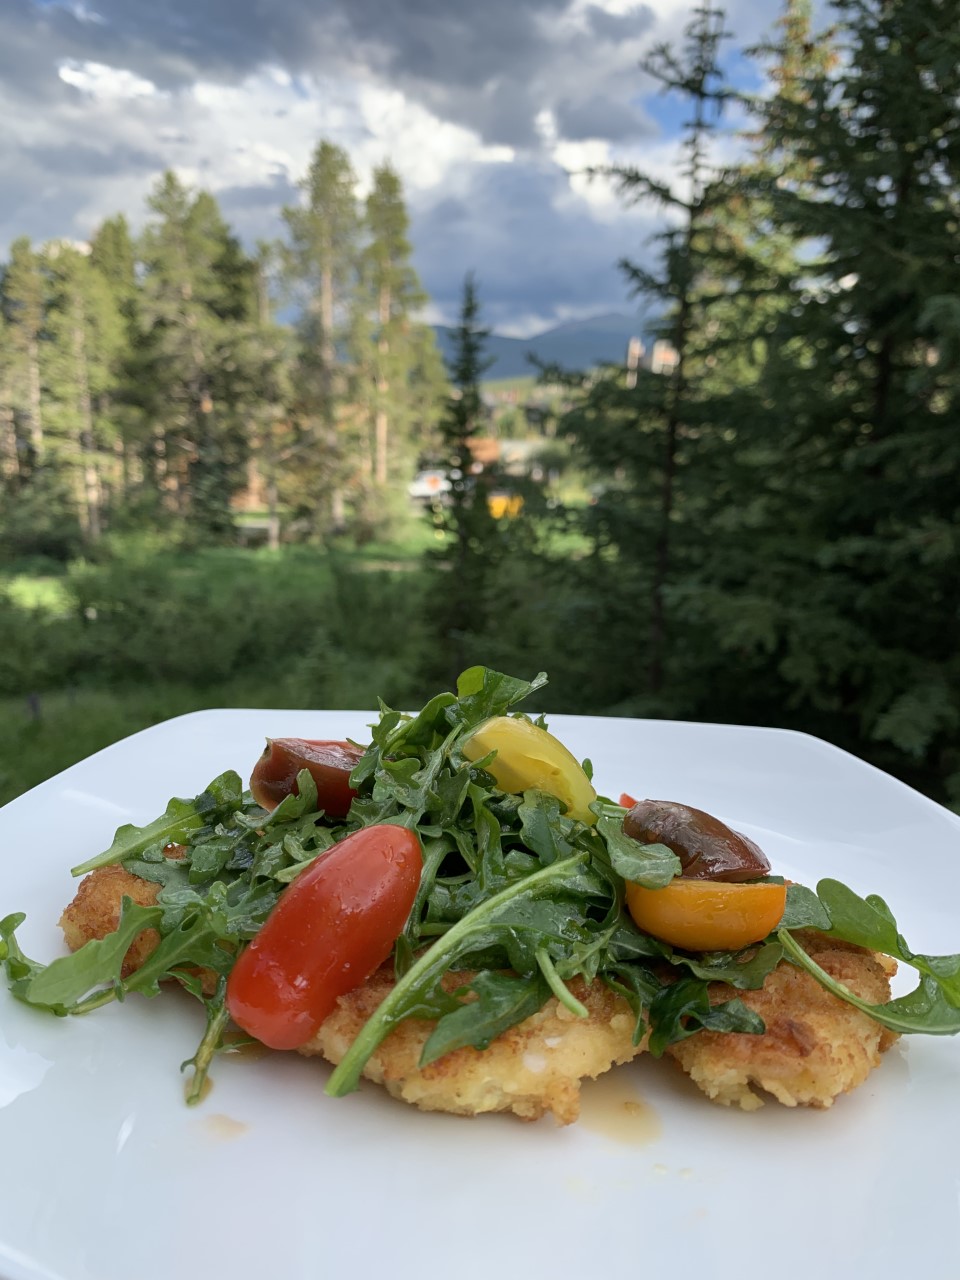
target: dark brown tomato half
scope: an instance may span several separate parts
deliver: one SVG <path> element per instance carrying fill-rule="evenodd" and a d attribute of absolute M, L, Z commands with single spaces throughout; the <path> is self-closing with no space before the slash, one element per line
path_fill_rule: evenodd
<path fill-rule="evenodd" d="M 300 771 L 306 769 L 312 776 L 317 786 L 319 807 L 336 820 L 345 817 L 356 793 L 349 784 L 350 774 L 364 753 L 362 749 L 345 741 L 310 740 L 283 738 L 269 740 L 251 775 L 250 789 L 257 803 L 271 811 L 288 795 L 297 792 L 296 779 Z"/>
<path fill-rule="evenodd" d="M 702 811 L 679 803 L 645 799 L 635 804 L 624 817 L 623 828 L 625 834 L 644 844 L 661 843 L 670 848 L 681 860 L 683 878 L 736 882 L 754 880 L 770 873 L 770 863 L 760 848 L 747 837 L 735 832 L 718 819 Z"/>

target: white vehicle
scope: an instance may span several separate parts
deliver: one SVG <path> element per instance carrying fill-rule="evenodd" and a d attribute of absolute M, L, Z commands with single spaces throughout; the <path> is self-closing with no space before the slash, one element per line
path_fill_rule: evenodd
<path fill-rule="evenodd" d="M 429 503 L 440 500 L 451 490 L 451 483 L 446 472 L 439 469 L 429 469 L 418 472 L 407 489 L 408 495 L 411 499 L 418 502 Z"/>

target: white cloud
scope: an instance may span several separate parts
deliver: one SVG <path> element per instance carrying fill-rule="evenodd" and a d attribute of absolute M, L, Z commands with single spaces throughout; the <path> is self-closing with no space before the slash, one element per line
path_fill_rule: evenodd
<path fill-rule="evenodd" d="M 367 85 L 360 89 L 358 106 L 370 137 L 354 150 L 358 165 L 367 171 L 386 158 L 395 166 L 410 190 L 427 190 L 455 180 L 452 171 L 465 164 L 513 162 L 516 150 L 509 146 L 484 144 L 476 133 L 460 125 L 445 121 L 396 90 Z"/>
<path fill-rule="evenodd" d="M 631 163 L 664 180 L 676 175 L 677 146 L 644 112 L 642 101 L 650 87 L 637 66 L 651 40 L 677 40 L 690 16 L 688 0 L 484 0 L 443 0 L 441 21 L 427 4 L 382 7 L 380 0 L 273 0 L 269 8 L 253 0 L 163 0 L 66 0 L 56 8 L 25 5 L 6 17 L 0 4 L 0 115 L 8 124 L 0 136 L 0 249 L 15 236 L 86 238 L 103 218 L 122 210 L 137 227 L 146 215 L 144 199 L 165 167 L 220 196 L 228 219 L 248 242 L 278 230 L 279 207 L 292 199 L 318 139 L 327 138 L 348 149 L 365 190 L 372 169 L 387 158 L 398 169 L 407 191 L 419 263 L 447 314 L 464 270 L 477 265 L 492 313 L 516 333 L 616 305 L 616 259 L 637 252 L 654 221 L 648 208 L 626 209 L 609 179 L 587 180 L 583 169 Z M 769 19 L 754 0 L 729 0 L 743 41 L 754 39 Z"/>
<path fill-rule="evenodd" d="M 156 96 L 158 92 L 156 84 L 129 70 L 89 60 L 64 59 L 58 66 L 58 75 L 63 82 L 94 98 L 103 99 L 132 99 Z"/>

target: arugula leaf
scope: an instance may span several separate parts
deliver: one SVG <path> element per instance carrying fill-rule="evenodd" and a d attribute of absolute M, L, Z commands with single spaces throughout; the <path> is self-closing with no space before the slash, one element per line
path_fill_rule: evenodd
<path fill-rule="evenodd" d="M 473 858 L 467 857 L 468 864 L 474 868 L 479 889 L 484 893 L 493 892 L 507 881 L 507 873 L 503 855 L 500 823 L 486 802 L 488 793 L 476 784 L 471 782 L 466 793 L 472 810 L 471 832 L 463 835 L 472 834 L 475 842 L 475 852 Z"/>
<path fill-rule="evenodd" d="M 823 879 L 817 885 L 817 896 L 830 920 L 829 932 L 855 944 L 906 960 L 906 945 L 897 930 L 895 920 L 882 899 L 863 899 L 841 882 L 831 879 Z"/>
<path fill-rule="evenodd" d="M 790 929 L 811 928 L 822 931 L 829 929 L 831 923 L 829 914 L 815 892 L 804 886 L 797 884 L 791 884 L 787 886 L 785 911 L 780 923 L 780 927 Z"/>
<path fill-rule="evenodd" d="M 189 880 L 193 883 L 200 883 L 217 878 L 231 860 L 236 848 L 236 837 L 226 836 L 218 836 L 205 841 L 193 849 L 189 867 Z"/>
<path fill-rule="evenodd" d="M 570 946 L 586 942 L 590 936 L 589 928 L 582 916 L 582 905 L 573 894 L 559 892 L 548 897 L 529 897 L 522 895 L 506 904 L 496 912 L 497 942 L 504 948 L 512 970 L 522 974 L 531 973 L 538 965 L 540 952 L 564 954 Z M 528 882 L 532 877 L 515 882 L 521 885 Z"/>
<path fill-rule="evenodd" d="M 648 1030 L 647 1011 L 652 1004 L 662 985 L 662 981 L 652 971 L 640 964 L 610 965 L 602 977 L 608 986 L 622 996 L 630 1006 L 635 1018 L 635 1023 L 632 1039 L 634 1046 L 639 1044 Z"/>
<path fill-rule="evenodd" d="M 658 1058 L 670 1044 L 686 1038 L 700 1030 L 762 1034 L 766 1028 L 761 1017 L 736 998 L 715 1005 L 710 1002 L 708 984 L 694 978 L 681 978 L 679 981 L 663 986 L 651 1002 L 648 1015 L 651 1029 L 648 1051 Z"/>
<path fill-rule="evenodd" d="M 44 966 L 28 958 L 22 951 L 16 936 L 16 931 L 26 919 L 25 913 L 12 913 L 0 920 L 0 960 L 4 965 L 5 972 L 12 989 L 14 983 L 25 982 L 40 972 Z"/>
<path fill-rule="evenodd" d="M 313 777 L 306 768 L 298 772 L 296 782 L 296 790 L 285 796 L 275 808 L 269 813 L 259 810 L 247 819 L 248 824 L 259 831 L 265 831 L 309 815 L 313 821 L 319 816 L 317 811 L 318 801 L 317 785 Z"/>
<path fill-rule="evenodd" d="M 505 973 L 485 971 L 478 974 L 460 994 L 468 992 L 477 998 L 461 1004 L 440 1018 L 424 1045 L 419 1062 L 420 1067 L 426 1066 L 448 1053 L 467 1045 L 482 1050 L 505 1031 L 537 1012 L 549 996 L 549 989 L 539 972 L 523 977 Z"/>
<path fill-rule="evenodd" d="M 552 961 L 546 947 L 539 947 L 536 952 L 536 961 L 546 983 L 553 995 L 557 998 L 558 1002 L 579 1018 L 586 1018 L 590 1015 L 588 1009 L 570 992 Z"/>
<path fill-rule="evenodd" d="M 548 865 L 557 860 L 569 856 L 573 848 L 569 838 L 575 822 L 562 816 L 560 800 L 542 791 L 527 790 L 517 812 L 521 822 L 520 835 L 524 845 L 535 853 L 542 865 Z"/>
<path fill-rule="evenodd" d="M 445 714 L 447 708 L 455 706 L 458 700 L 452 693 L 441 693 L 428 701 L 418 714 L 412 717 L 401 717 L 382 740 L 381 745 L 384 750 L 392 753 L 402 742 L 407 748 L 414 747 L 435 748 L 437 736 L 445 737 L 450 727 Z"/>
<path fill-rule="evenodd" d="M 460 712 L 465 727 L 471 728 L 489 718 L 505 714 L 510 708 L 547 684 L 547 674 L 541 671 L 530 683 L 481 666 L 475 666 L 462 673 L 457 682 Z"/>
<path fill-rule="evenodd" d="M 825 988 L 894 1031 L 906 1033 L 955 1034 L 960 1031 L 960 955 L 930 956 L 911 952 L 888 905 L 876 894 L 863 899 L 847 886 L 832 878 L 820 880 L 815 895 L 809 890 L 793 892 L 798 886 L 788 888 L 788 911 L 776 933 L 789 958 L 812 974 Z M 916 969 L 922 977 L 913 993 L 881 1005 L 867 1003 L 825 972 L 808 954 L 791 931 L 799 927 L 815 927 L 824 934 L 887 955 Z"/>
<path fill-rule="evenodd" d="M 934 976 L 922 976 L 918 985 L 912 993 L 883 1004 L 876 1004 L 865 1001 L 822 969 L 787 930 L 782 930 L 780 936 L 785 952 L 798 966 L 803 968 L 831 993 L 860 1010 L 882 1025 L 897 1033 L 918 1033 L 952 1035 L 960 1032 L 960 1008 L 947 999 L 944 988 Z"/>
<path fill-rule="evenodd" d="M 109 849 L 97 856 L 73 868 L 70 873 L 76 877 L 100 867 L 112 864 L 143 852 L 154 844 L 183 843 L 196 831 L 237 808 L 242 802 L 242 783 L 235 771 L 227 771 L 214 780 L 203 792 L 192 801 L 176 798 L 171 799 L 163 815 L 141 828 L 128 823 L 119 828 Z"/>
<path fill-rule="evenodd" d="M 143 929 L 158 926 L 162 913 L 162 908 L 140 906 L 126 896 L 122 901 L 121 914 L 117 929 L 102 939 L 92 939 L 74 953 L 57 958 L 45 965 L 30 960 L 21 952 L 14 933 L 24 916 L 10 916 L 0 922 L 0 934 L 6 946 L 5 966 L 12 995 L 23 1002 L 62 1016 L 96 1007 L 122 993 L 120 973 L 127 950 Z M 109 984 L 107 991 L 91 999 L 91 993 Z"/>
<path fill-rule="evenodd" d="M 746 949 L 740 953 L 718 952 L 704 953 L 700 956 L 672 951 L 669 957 L 671 964 L 688 970 L 693 976 L 715 982 L 722 982 L 740 990 L 752 990 L 761 988 L 766 978 L 783 959 L 783 946 L 778 940 L 769 939 L 763 943 Z"/>
<path fill-rule="evenodd" d="M 667 1047 L 701 1030 L 762 1034 L 765 1028 L 762 1018 L 736 998 L 715 1005 L 710 1002 L 709 981 L 689 975 L 673 981 L 651 968 L 638 964 L 615 965 L 603 975 L 607 984 L 625 998 L 630 1005 L 636 1020 L 632 1042 L 638 1045 L 649 1028 L 648 1050 L 656 1057 L 660 1057 Z"/>
<path fill-rule="evenodd" d="M 641 844 L 623 832 L 621 819 L 610 815 L 598 816 L 596 827 L 604 842 L 614 870 L 626 880 L 637 883 L 648 889 L 658 889 L 666 887 L 681 871 L 680 858 L 664 844 Z"/>
<path fill-rule="evenodd" d="M 423 916 L 426 905 L 435 888 L 436 880 L 440 867 L 451 851 L 451 842 L 447 836 L 421 840 L 424 863 L 416 897 L 401 936 L 406 944 L 406 954 L 401 959 L 401 966 L 409 967 L 413 953 L 420 939 Z"/>
<path fill-rule="evenodd" d="M 578 853 L 568 859 L 556 862 L 511 885 L 476 906 L 470 914 L 457 922 L 412 965 L 364 1025 L 328 1081 L 326 1092 L 331 1096 L 341 1096 L 356 1089 L 364 1065 L 397 1023 L 423 1007 L 423 1002 L 436 994 L 443 975 L 472 950 L 501 941 L 501 924 L 515 900 L 523 897 L 532 902 L 556 893 L 562 887 L 577 882 L 589 855 Z"/>
<path fill-rule="evenodd" d="M 193 1067 L 193 1075 L 184 1094 L 188 1105 L 195 1105 L 203 1100 L 207 1090 L 209 1069 L 216 1052 L 222 1047 L 223 1035 L 231 1019 L 226 1008 L 226 977 L 220 976 L 214 995 L 204 1000 L 206 1011 L 206 1024 L 203 1036 L 194 1055 L 181 1064 L 181 1073 L 189 1067 Z M 189 989 L 192 984 L 183 982 Z"/>
<path fill-rule="evenodd" d="M 165 888 L 186 888 L 190 886 L 190 865 L 188 859 L 169 859 L 161 857 L 158 861 L 144 857 L 133 857 L 123 861 L 124 868 L 136 877 L 155 883 Z"/>

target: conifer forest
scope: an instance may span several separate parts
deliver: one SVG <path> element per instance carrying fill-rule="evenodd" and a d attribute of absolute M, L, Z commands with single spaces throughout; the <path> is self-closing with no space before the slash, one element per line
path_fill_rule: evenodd
<path fill-rule="evenodd" d="M 0 277 L 0 801 L 132 730 L 206 706 L 413 707 L 476 661 L 524 677 L 550 673 L 540 704 L 549 711 L 783 726 L 819 735 L 960 810 L 960 22 L 945 0 L 834 0 L 821 32 L 803 0 L 788 0 L 768 45 L 750 52 L 766 88 L 751 96 L 724 79 L 725 18 L 711 7 L 693 11 L 682 45 L 653 47 L 643 67 L 684 110 L 674 181 L 637 168 L 603 172 L 625 204 L 658 211 L 656 250 L 621 263 L 625 304 L 646 308 L 648 333 L 673 353 L 668 367 L 532 368 L 525 402 L 497 396 L 488 376 L 483 261 L 464 261 L 461 307 L 446 360 L 422 314 L 428 301 L 413 265 L 415 235 L 399 174 L 386 159 L 361 186 L 347 150 L 321 137 L 275 242 L 243 244 L 211 193 L 164 173 L 139 218 L 107 217 L 85 243 L 32 240 L 29 227 L 7 248 Z M 737 162 L 718 167 L 713 142 L 735 119 Z M 521 441 L 526 465 L 508 467 L 497 440 Z M 433 475 L 435 493 L 411 498 L 411 481 Z"/>

